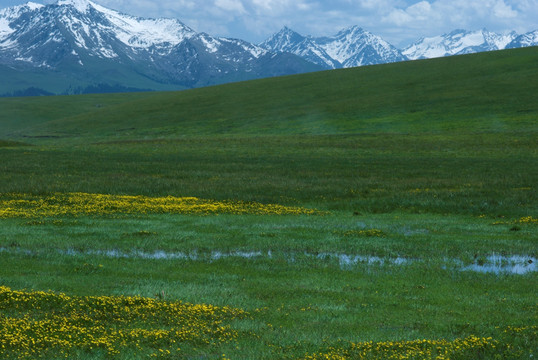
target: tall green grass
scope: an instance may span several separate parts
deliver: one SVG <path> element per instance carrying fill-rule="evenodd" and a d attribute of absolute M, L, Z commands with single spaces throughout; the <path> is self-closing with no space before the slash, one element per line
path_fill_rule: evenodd
<path fill-rule="evenodd" d="M 535 214 L 537 203 L 535 181 L 538 175 L 534 134 L 495 133 L 474 135 L 368 135 L 234 137 L 200 137 L 178 140 L 119 142 L 69 147 L 0 147 L 0 186 L 2 192 L 41 193 L 82 191 L 96 193 L 189 196 L 222 200 L 228 199 L 310 206 L 326 210 L 373 213 L 404 211 L 413 213 L 430 212 L 441 214 L 465 214 L 515 217 Z"/>

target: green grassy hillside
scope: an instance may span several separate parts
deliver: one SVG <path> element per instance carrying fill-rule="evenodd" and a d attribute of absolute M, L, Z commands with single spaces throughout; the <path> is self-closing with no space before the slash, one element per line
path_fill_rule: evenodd
<path fill-rule="evenodd" d="M 538 345 L 538 315 L 536 297 L 538 250 L 538 120 L 538 47 L 268 79 L 176 92 L 0 99 L 0 358 L 5 359 L 63 358 L 92 359 L 339 359 L 352 360 L 365 359 L 528 359 L 536 356 Z"/>
<path fill-rule="evenodd" d="M 135 138 L 142 137 L 173 138 L 186 135 L 319 134 L 385 133 L 516 131 L 536 131 L 538 108 L 535 95 L 538 91 L 538 47 L 514 50 L 332 71 L 238 83 L 179 92 L 49 98 L 45 99 L 0 99 L 2 132 L 16 135 L 45 136 L 50 135 L 71 138 Z"/>

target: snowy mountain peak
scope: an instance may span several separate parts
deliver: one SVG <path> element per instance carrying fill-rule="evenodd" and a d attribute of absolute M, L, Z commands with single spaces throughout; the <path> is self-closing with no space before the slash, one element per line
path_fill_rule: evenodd
<path fill-rule="evenodd" d="M 86 17 L 76 17 L 66 20 L 85 24 L 82 28 L 89 34 L 88 28 L 95 33 L 105 31 L 128 46 L 136 48 L 142 48 L 146 49 L 155 46 L 160 47 L 179 44 L 185 39 L 194 36 L 195 32 L 176 19 L 158 18 L 160 19 L 142 18 L 127 15 L 100 5 L 90 0 L 58 0 L 55 4 L 61 7 L 66 7 L 73 8 Z M 89 8 L 93 10 L 93 15 L 88 12 Z"/>
<path fill-rule="evenodd" d="M 456 30 L 453 30 L 449 33 L 444 35 L 451 37 L 453 37 L 455 38 L 463 36 L 467 31 L 463 29 L 455 29 Z"/>
<path fill-rule="evenodd" d="M 89 7 L 93 7 L 95 4 L 88 0 L 58 0 L 55 5 L 62 6 L 71 6 L 77 9 L 79 12 L 84 13 L 88 10 Z"/>
<path fill-rule="evenodd" d="M 16 6 L 0 9 L 0 48 L 9 46 L 14 42 L 5 40 L 8 36 L 14 33 L 15 29 L 11 27 L 11 23 L 25 13 L 30 12 L 41 9 L 45 6 L 40 4 L 29 2 L 28 3 Z"/>
<path fill-rule="evenodd" d="M 139 18 L 123 14 L 113 10 L 94 4 L 93 7 L 103 15 L 110 23 L 114 27 L 117 38 L 127 45 L 138 48 L 148 48 L 152 46 L 162 46 L 166 44 L 176 45 L 180 43 L 185 39 L 196 35 L 195 31 L 191 29 L 176 19 L 158 18 L 160 19 Z"/>
<path fill-rule="evenodd" d="M 353 26 L 340 30 L 335 36 L 321 37 L 303 36 L 286 27 L 263 42 L 261 46 L 271 51 L 288 52 L 298 55 L 309 61 L 323 66 L 329 69 L 333 68 L 350 67 L 398 61 L 407 60 L 400 52 L 400 51 L 379 37 L 372 34 L 364 30 L 358 26 Z"/>
<path fill-rule="evenodd" d="M 302 35 L 287 27 L 285 27 L 260 44 L 261 47 L 270 51 L 282 53 L 289 53 L 297 55 L 310 62 L 328 69 L 340 68 L 341 64 L 326 53 L 316 42 L 316 38 L 302 36 Z"/>
<path fill-rule="evenodd" d="M 460 28 L 449 33 L 439 36 L 423 38 L 403 50 L 403 54 L 412 59 L 431 58 L 471 53 L 503 49 L 518 35 L 514 32 L 503 34 L 499 34 L 491 32 L 486 29 L 474 31 L 467 31 Z"/>
<path fill-rule="evenodd" d="M 533 46 L 538 46 L 538 30 L 535 30 L 515 37 L 506 47 L 507 49 L 511 48 L 515 48 Z"/>
<path fill-rule="evenodd" d="M 259 45 L 269 50 L 275 50 L 282 51 L 282 49 L 287 49 L 284 51 L 289 51 L 291 47 L 305 40 L 303 36 L 298 33 L 287 27 L 285 27 L 270 37 L 261 44 Z"/>
<path fill-rule="evenodd" d="M 286 26 L 283 28 L 277 33 L 272 36 L 272 38 L 299 38 L 303 39 L 304 37 L 297 32 L 290 28 Z"/>
<path fill-rule="evenodd" d="M 33 11 L 41 8 L 45 6 L 40 4 L 29 2 L 28 3 L 11 7 L 0 9 L 0 17 L 5 18 L 11 19 L 15 18 L 19 16 L 24 12 Z"/>
<path fill-rule="evenodd" d="M 117 82 L 122 86 L 132 81 L 137 84 L 149 83 L 167 87 L 178 86 L 182 88 L 216 84 L 235 79 L 250 79 L 320 70 L 321 68 L 296 56 L 276 54 L 242 40 L 217 37 L 202 33 L 198 34 L 177 19 L 161 18 L 155 19 L 132 16 L 107 8 L 89 0 L 58 0 L 54 4 L 42 5 L 31 3 L 0 10 L 0 65 L 6 65 L 14 71 L 25 72 L 29 66 L 48 75 L 61 74 L 71 83 L 72 92 L 77 82 L 111 84 Z M 14 83 L 13 87 L 22 86 Z"/>
<path fill-rule="evenodd" d="M 96 50 L 110 48 L 97 56 L 111 57 L 114 52 L 105 42 L 106 38 L 118 40 L 126 46 L 139 49 L 148 49 L 152 47 L 158 47 L 162 53 L 164 48 L 174 46 L 195 35 L 195 32 L 176 19 L 158 18 L 160 19 L 141 18 L 127 15 L 100 5 L 90 0 L 58 0 L 55 4 L 62 13 L 58 18 L 69 30 L 75 37 L 79 46 L 86 47 L 89 42 L 98 42 L 95 48 Z"/>
<path fill-rule="evenodd" d="M 101 58 L 118 58 L 120 53 L 128 52 L 130 59 L 135 55 L 131 53 L 136 49 L 143 50 L 153 49 L 160 54 L 165 54 L 172 51 L 172 47 L 195 35 L 194 31 L 175 19 L 152 19 L 138 18 L 109 9 L 89 0 L 59 0 L 54 4 L 46 6 L 32 3 L 4 9 L 0 13 L 0 49 L 12 49 L 17 52 L 16 58 L 23 59 L 37 59 L 36 55 L 30 56 L 34 48 L 63 47 L 74 47 L 73 51 L 66 51 L 66 57 L 76 56 L 80 64 L 79 54 L 87 52 L 89 56 L 95 56 Z M 49 59 L 41 61 L 41 65 L 54 66 L 61 59 L 52 60 L 43 52 L 41 56 Z M 29 17 L 21 17 L 22 13 L 32 12 Z"/>
<path fill-rule="evenodd" d="M 44 5 L 36 3 L 31 2 L 27 2 L 25 5 L 31 10 L 34 10 L 39 9 L 43 7 L 44 7 Z"/>
<path fill-rule="evenodd" d="M 297 32 L 286 26 L 280 32 L 275 35 L 277 35 L 282 38 L 283 37 L 290 39 L 299 39 L 299 38 L 303 39 L 304 37 Z"/>
<path fill-rule="evenodd" d="M 285 26 L 278 32 L 283 34 L 286 33 L 296 33 L 296 32 L 287 26 Z"/>
<path fill-rule="evenodd" d="M 358 26 L 352 26 L 338 32 L 336 35 L 319 39 L 322 47 L 331 57 L 343 64 L 343 67 L 352 67 L 407 60 L 398 50 L 381 38 L 365 30 Z"/>
<path fill-rule="evenodd" d="M 357 25 L 353 25 L 339 31 L 336 36 L 337 37 L 343 35 L 351 34 L 356 35 L 365 32 L 365 30 Z"/>

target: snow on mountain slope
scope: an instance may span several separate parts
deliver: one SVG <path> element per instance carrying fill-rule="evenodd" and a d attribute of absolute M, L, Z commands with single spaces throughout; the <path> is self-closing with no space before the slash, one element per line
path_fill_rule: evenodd
<path fill-rule="evenodd" d="M 262 43 L 263 47 L 270 48 L 275 50 L 280 49 L 287 51 L 292 50 L 296 48 L 298 44 L 302 43 L 306 38 L 298 33 L 290 29 L 286 26 L 281 30 L 277 33 L 273 35 Z"/>
<path fill-rule="evenodd" d="M 491 32 L 485 32 L 485 39 L 488 44 L 492 44 L 497 50 L 505 49 L 507 45 L 515 39 L 518 35 L 513 31 L 509 33 L 500 34 Z"/>
<path fill-rule="evenodd" d="M 345 67 L 351 67 L 401 61 L 407 60 L 404 55 L 403 57 L 399 50 L 385 41 L 380 37 L 362 29 L 356 25 L 342 30 L 333 37 L 318 38 L 316 41 L 332 58 L 338 61 Z"/>
<path fill-rule="evenodd" d="M 237 63 L 238 62 L 253 60 L 258 58 L 268 53 L 268 51 L 260 47 L 239 39 L 233 39 L 218 37 L 214 37 L 205 33 L 199 33 L 192 37 L 192 41 L 203 45 L 203 46 L 207 52 L 213 54 L 218 58 Z"/>
<path fill-rule="evenodd" d="M 334 36 L 326 37 L 305 37 L 287 28 L 285 28 L 262 43 L 261 46 L 272 51 L 289 52 L 300 56 L 309 61 L 331 68 L 351 67 L 391 62 L 407 60 L 399 50 L 385 41 L 381 38 L 356 26 L 353 26 L 342 30 Z"/>
<path fill-rule="evenodd" d="M 0 18 L 0 39 L 6 37 L 12 33 L 13 33 L 14 30 L 9 26 L 10 22 L 6 19 L 4 18 Z"/>
<path fill-rule="evenodd" d="M 538 30 L 534 30 L 525 34 L 520 35 L 511 41 L 506 47 L 507 48 L 515 48 L 533 46 L 538 46 Z"/>
<path fill-rule="evenodd" d="M 40 9 L 45 5 L 29 2 L 25 4 L 8 8 L 0 9 L 0 49 L 2 46 L 3 40 L 13 33 L 16 30 L 9 25 L 24 13 Z M 4 48 L 7 43 L 8 42 L 4 43 Z M 9 43 L 12 44 L 12 42 Z"/>
<path fill-rule="evenodd" d="M 28 2 L 28 3 L 21 5 L 6 8 L 0 9 L 0 17 L 8 19 L 13 19 L 19 17 L 22 13 L 30 11 L 33 11 L 44 7 L 46 5 L 43 5 L 31 2 Z"/>
<path fill-rule="evenodd" d="M 485 29 L 477 31 L 468 31 L 459 29 L 443 35 L 433 37 L 423 38 L 401 51 L 410 59 L 417 59 L 430 58 L 488 51 L 504 49 L 508 43 L 509 43 L 517 36 L 515 32 L 504 34 L 499 34 L 490 32 Z"/>
<path fill-rule="evenodd" d="M 92 84 L 98 81 L 106 84 L 114 76 L 121 80 L 143 77 L 162 84 L 171 84 L 192 87 L 208 85 L 241 79 L 248 79 L 320 70 L 321 68 L 296 56 L 278 56 L 261 47 L 242 40 L 216 37 L 203 33 L 197 33 L 177 19 L 154 19 L 131 16 L 102 6 L 91 0 L 58 0 L 55 4 L 41 5 L 32 3 L 0 10 L 0 64 L 21 71 L 30 67 L 59 72 L 66 71 L 84 79 L 91 79 Z"/>
<path fill-rule="evenodd" d="M 484 29 L 476 31 L 455 30 L 445 35 L 423 38 L 402 50 L 396 48 L 381 38 L 357 26 L 353 26 L 342 30 L 333 36 L 319 37 L 304 36 L 286 27 L 259 45 L 271 51 L 286 52 L 292 53 L 328 69 L 352 67 L 400 61 L 439 57 L 505 49 L 511 47 L 533 46 L 538 44 L 538 30 L 518 37 L 515 32 L 505 33 L 495 33 Z"/>
<path fill-rule="evenodd" d="M 113 43 L 119 41 L 132 49 L 147 49 L 154 47 L 162 52 L 164 48 L 168 49 L 195 35 L 194 31 L 176 19 L 147 19 L 130 16 L 104 7 L 88 0 L 59 0 L 54 4 L 46 6 L 33 3 L 4 9 L 0 11 L 0 47 L 14 47 L 18 42 L 22 49 L 26 44 L 22 40 L 31 36 L 35 39 L 37 33 L 42 33 L 49 34 L 49 40 L 70 42 L 72 37 L 77 47 L 87 50 L 94 56 L 109 58 L 118 57 L 118 44 Z M 26 12 L 32 12 L 31 19 L 24 20 L 21 15 Z M 36 42 L 31 46 L 39 46 Z"/>
<path fill-rule="evenodd" d="M 155 19 L 149 19 L 130 16 L 104 7 L 94 3 L 90 2 L 92 8 L 103 14 L 106 19 L 115 27 L 117 37 L 125 44 L 129 46 L 146 49 L 152 46 L 163 45 L 163 44 L 176 45 L 182 42 L 182 41 L 195 35 L 195 31 L 191 29 L 176 19 L 169 19 L 165 18 Z M 70 1 L 82 2 L 87 0 L 65 0 Z"/>
<path fill-rule="evenodd" d="M 94 5 L 91 1 L 85 0 L 58 0 L 56 4 L 59 6 L 71 6 L 78 10 L 80 12 L 86 12 L 90 6 Z"/>
<path fill-rule="evenodd" d="M 28 52 L 29 48 L 42 48 L 46 44 L 52 42 L 68 44 L 73 44 L 77 53 L 86 52 L 91 56 L 95 56 L 103 58 L 119 58 L 121 53 L 132 59 L 142 51 L 163 55 L 170 54 L 175 46 L 195 36 L 196 32 L 176 19 L 169 19 L 163 18 L 157 19 L 141 18 L 128 15 L 109 9 L 89 0 L 59 0 L 54 4 L 46 6 L 30 3 L 26 5 L 4 9 L 0 14 L 0 47 L 18 48 L 19 53 Z M 249 52 L 258 56 L 265 51 L 250 44 Z M 218 40 L 212 39 L 205 43 L 214 50 Z M 21 18 L 22 13 L 32 11 L 31 18 Z"/>
<path fill-rule="evenodd" d="M 326 51 L 316 44 L 313 38 L 305 37 L 285 26 L 281 31 L 273 35 L 262 43 L 260 46 L 271 51 L 282 52 L 288 52 L 299 56 L 306 60 L 330 69 L 340 68 L 342 65 L 336 60 L 326 53 Z"/>

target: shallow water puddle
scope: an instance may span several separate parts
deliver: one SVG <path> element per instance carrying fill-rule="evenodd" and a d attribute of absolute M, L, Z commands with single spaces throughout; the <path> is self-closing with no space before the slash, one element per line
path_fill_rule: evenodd
<path fill-rule="evenodd" d="M 514 255 L 510 256 L 503 256 L 494 254 L 489 256 L 484 260 L 475 261 L 472 265 L 466 266 L 461 270 L 468 271 L 472 271 L 484 273 L 493 273 L 497 274 L 502 273 L 508 273 L 521 275 L 526 273 L 538 271 L 536 259 L 531 257 Z"/>
<path fill-rule="evenodd" d="M 160 250 L 149 252 L 141 251 L 137 250 L 129 252 L 124 252 L 116 249 L 110 250 L 97 250 L 79 251 L 72 249 L 67 250 L 58 250 L 59 253 L 72 256 L 93 255 L 114 258 L 136 258 L 158 260 L 175 260 L 173 259 L 200 261 L 207 261 L 216 260 L 234 257 L 249 259 L 263 256 L 262 252 L 259 251 L 255 252 L 237 251 L 233 252 L 226 252 L 214 251 L 209 254 L 199 254 L 196 252 L 189 253 L 183 252 L 167 252 Z"/>
<path fill-rule="evenodd" d="M 211 261 L 230 258 L 239 258 L 252 260 L 265 258 L 270 259 L 275 257 L 270 249 L 266 252 L 258 251 L 233 251 L 229 252 L 213 251 L 209 253 L 188 252 L 169 252 L 158 250 L 151 252 L 136 250 L 125 252 L 117 249 L 105 250 L 93 250 L 81 251 L 73 249 L 64 250 L 57 249 L 58 254 L 70 256 L 98 256 L 112 258 L 132 258 L 156 260 L 170 260 Z M 502 256 L 495 253 L 484 258 L 477 259 L 472 265 L 466 265 L 459 259 L 444 259 L 444 268 L 452 268 L 462 271 L 470 271 L 480 273 L 509 274 L 521 275 L 538 271 L 536 257 L 518 255 Z M 321 262 L 336 260 L 342 269 L 349 269 L 356 265 L 362 264 L 370 266 L 402 266 L 414 263 L 427 263 L 422 259 L 415 259 L 399 257 L 383 257 L 325 252 L 321 253 L 299 252 L 290 252 L 281 254 L 289 263 L 297 263 L 299 258 L 315 259 Z M 28 249 L 0 247 L 0 253 L 17 253 L 27 255 L 36 255 L 40 253 Z"/>
<path fill-rule="evenodd" d="M 403 265 L 419 261 L 417 260 L 402 257 L 390 258 L 383 258 L 375 256 L 355 255 L 344 254 L 336 253 L 322 253 L 315 255 L 316 258 L 321 259 L 337 259 L 341 267 L 351 266 L 359 264 L 378 265 Z M 307 253 L 304 254 L 307 256 L 314 256 L 314 255 Z"/>

